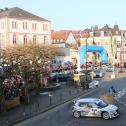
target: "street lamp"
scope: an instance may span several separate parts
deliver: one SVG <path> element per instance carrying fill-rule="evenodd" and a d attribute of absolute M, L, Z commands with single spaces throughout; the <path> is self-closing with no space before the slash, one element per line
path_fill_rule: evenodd
<path fill-rule="evenodd" d="M 111 34 L 111 48 L 112 56 L 112 60 L 113 72 L 111 76 L 111 78 L 115 78 L 115 65 L 114 67 L 115 63 L 115 56 L 116 52 L 114 50 L 113 43 L 112 32 Z M 115 39 L 114 41 L 116 41 Z"/>
<path fill-rule="evenodd" d="M 121 39 L 120 52 L 120 72 L 123 72 L 122 67 L 123 60 L 122 62 L 123 59 L 122 58 L 122 50 L 123 52 L 122 42 L 124 41 L 124 37 L 123 34 L 124 34 L 122 30 L 121 35 Z"/>
<path fill-rule="evenodd" d="M 87 39 L 89 38 L 86 38 L 86 84 L 87 82 Z"/>
<path fill-rule="evenodd" d="M 120 51 L 120 72 L 124 71 L 122 69 L 122 46 L 121 44 Z"/>

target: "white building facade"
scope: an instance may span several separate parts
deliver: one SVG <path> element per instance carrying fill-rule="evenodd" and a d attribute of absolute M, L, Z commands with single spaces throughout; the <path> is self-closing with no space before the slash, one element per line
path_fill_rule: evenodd
<path fill-rule="evenodd" d="M 24 44 L 31 44 L 29 43 L 38 44 L 50 44 L 51 42 L 51 22 L 45 19 L 39 17 L 21 9 L 16 7 L 8 9 L 7 8 L 4 10 L 0 10 L 0 43 L 2 48 L 5 48 L 9 46 Z"/>

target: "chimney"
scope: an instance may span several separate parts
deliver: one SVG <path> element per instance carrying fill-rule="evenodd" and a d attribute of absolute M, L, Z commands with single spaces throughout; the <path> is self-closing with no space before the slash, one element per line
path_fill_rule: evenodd
<path fill-rule="evenodd" d="M 93 37 L 94 35 L 94 33 L 92 32 L 90 32 L 90 37 Z"/>
<path fill-rule="evenodd" d="M 95 25 L 95 30 L 98 30 L 98 25 Z"/>
<path fill-rule="evenodd" d="M 0 8 L 0 12 L 3 12 L 5 10 L 1 9 Z"/>
<path fill-rule="evenodd" d="M 91 31 L 94 31 L 94 27 L 92 25 L 91 27 Z"/>
<path fill-rule="evenodd" d="M 5 10 L 6 11 L 9 9 L 6 7 Z"/>

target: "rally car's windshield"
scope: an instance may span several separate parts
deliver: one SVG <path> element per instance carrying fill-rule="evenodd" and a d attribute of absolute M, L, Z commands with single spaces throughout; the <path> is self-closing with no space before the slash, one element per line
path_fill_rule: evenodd
<path fill-rule="evenodd" d="M 108 105 L 106 102 L 102 101 L 101 101 L 98 103 L 96 104 L 101 108 L 107 107 Z"/>

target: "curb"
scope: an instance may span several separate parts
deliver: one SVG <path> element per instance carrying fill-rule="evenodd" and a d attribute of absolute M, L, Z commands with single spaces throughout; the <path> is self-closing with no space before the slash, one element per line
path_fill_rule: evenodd
<path fill-rule="evenodd" d="M 44 87 L 40 88 L 40 91 L 51 91 L 56 90 L 61 88 L 61 84 L 57 83 L 54 87 L 54 85 L 49 87 Z"/>

